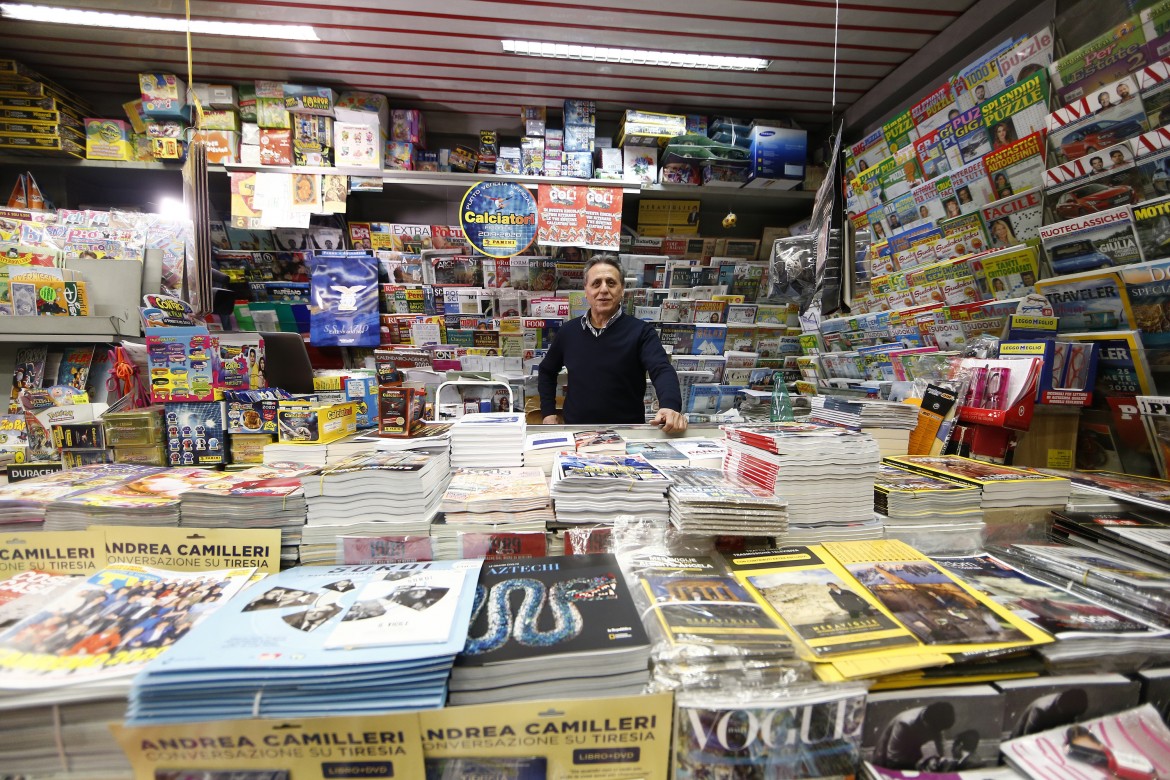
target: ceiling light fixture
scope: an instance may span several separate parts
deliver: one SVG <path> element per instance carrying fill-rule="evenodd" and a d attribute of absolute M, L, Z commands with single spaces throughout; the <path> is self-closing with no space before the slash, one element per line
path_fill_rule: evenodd
<path fill-rule="evenodd" d="M 187 31 L 187 21 L 180 17 L 173 18 L 90 11 L 67 8 L 24 4 L 0 3 L 0 15 L 7 18 L 33 22 L 56 23 L 83 26 L 181 33 Z M 315 41 L 319 39 L 313 28 L 306 25 L 283 25 L 192 20 L 190 24 L 190 33 L 200 34 L 307 41 Z"/>
<path fill-rule="evenodd" d="M 502 40 L 503 52 L 512 54 L 547 58 L 605 62 L 628 65 L 646 65 L 681 68 L 719 70 L 760 71 L 768 68 L 770 61 L 751 57 L 723 56 L 590 46 L 545 42 Z"/>

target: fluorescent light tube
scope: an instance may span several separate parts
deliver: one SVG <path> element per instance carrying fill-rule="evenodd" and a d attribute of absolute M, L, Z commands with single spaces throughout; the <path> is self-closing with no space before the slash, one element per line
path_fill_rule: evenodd
<path fill-rule="evenodd" d="M 755 71 L 766 70 L 770 64 L 768 60 L 757 58 L 720 55 L 716 56 L 687 53 L 661 52 L 631 49 L 510 40 L 501 40 L 504 53 L 528 56 L 645 65 L 700 69 Z"/>
<path fill-rule="evenodd" d="M 0 3 L 0 15 L 8 18 L 26 21 L 121 29 L 183 33 L 187 31 L 187 23 L 185 19 L 90 11 L 68 8 L 24 4 Z M 306 25 L 280 25 L 257 23 L 244 23 L 201 20 L 190 20 L 190 31 L 194 34 L 200 34 L 309 41 L 319 40 L 313 28 Z"/>

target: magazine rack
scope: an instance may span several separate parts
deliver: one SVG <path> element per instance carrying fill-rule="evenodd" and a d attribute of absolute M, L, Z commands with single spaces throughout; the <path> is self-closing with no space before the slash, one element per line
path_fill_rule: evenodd
<path fill-rule="evenodd" d="M 460 417 L 472 411 L 467 405 L 474 401 L 477 405 L 475 412 L 513 411 L 514 400 L 511 387 L 506 381 L 482 380 L 452 380 L 440 384 L 437 389 L 435 399 L 436 421 L 447 421 Z M 499 408 L 501 399 L 506 397 L 506 408 Z M 488 409 L 483 406 L 484 402 L 488 403 Z"/>

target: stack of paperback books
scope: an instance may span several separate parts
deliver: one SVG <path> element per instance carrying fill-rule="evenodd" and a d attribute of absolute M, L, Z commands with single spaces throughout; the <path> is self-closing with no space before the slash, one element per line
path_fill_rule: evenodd
<path fill-rule="evenodd" d="M 788 527 L 786 501 L 757 486 L 734 481 L 718 470 L 685 467 L 670 470 L 669 502 L 671 522 L 682 533 L 704 535 L 732 535 L 752 537 L 775 537 L 784 535 Z"/>
<path fill-rule="evenodd" d="M 181 496 L 182 525 L 191 527 L 214 528 L 276 528 L 281 530 L 281 561 L 297 562 L 307 511 L 307 506 L 301 479 L 316 473 L 318 469 L 299 464 L 287 463 L 270 466 L 258 466 L 237 472 L 221 474 L 219 479 L 190 490 Z"/>
<path fill-rule="evenodd" d="M 95 524 L 111 524 L 131 526 L 178 526 L 181 518 L 181 498 L 183 494 L 199 486 L 216 481 L 223 476 L 220 472 L 193 467 L 160 470 L 129 482 L 96 488 L 60 499 L 49 505 L 44 526 L 47 531 L 81 530 Z"/>
<path fill-rule="evenodd" d="M 1033 507 L 1038 506 L 1063 507 L 1072 489 L 1068 479 L 952 455 L 948 456 L 912 456 L 888 458 L 889 463 L 900 468 L 981 488 L 981 506 L 984 510 L 1001 508 Z"/>
<path fill-rule="evenodd" d="M 556 522 L 564 524 L 611 524 L 618 515 L 631 515 L 665 525 L 669 518 L 669 505 L 666 497 L 669 481 L 664 472 L 641 456 L 584 455 L 575 453 L 560 453 L 557 457 L 553 475 L 551 493 L 554 500 Z"/>
<path fill-rule="evenodd" d="M 977 549 L 981 542 L 980 533 L 984 526 L 980 489 L 975 486 L 912 471 L 883 462 L 879 468 L 875 484 L 874 509 L 883 516 L 887 537 L 899 539 L 927 553 L 960 549 Z"/>
<path fill-rule="evenodd" d="M 477 601 L 466 644 L 451 672 L 450 703 L 456 705 L 581 696 L 620 696 L 640 693 L 649 679 L 649 642 L 615 556 L 603 554 L 488 562 L 483 565 L 478 586 L 485 596 Z"/>
<path fill-rule="evenodd" d="M 270 578 L 213 615 L 165 655 L 155 660 L 136 678 L 126 719 L 133 725 L 245 718 L 294 718 L 437 708 L 443 706 L 451 664 L 466 642 L 480 564 L 477 560 L 345 567 L 294 567 Z"/>
<path fill-rule="evenodd" d="M 810 399 L 812 408 L 809 420 L 813 422 L 861 431 L 873 437 L 878 443 L 882 457 L 907 454 L 911 431 L 917 428 L 919 407 L 904 403 L 878 400 L 856 400 L 827 396 L 814 396 Z"/>
<path fill-rule="evenodd" d="M 572 433 L 550 431 L 536 433 L 528 435 L 525 443 L 524 454 L 524 466 L 539 467 L 546 476 L 551 476 L 556 454 L 562 451 L 575 451 L 575 441 Z"/>
<path fill-rule="evenodd" d="M 502 533 L 542 533 L 554 519 L 547 479 L 540 468 L 529 466 L 516 468 L 484 469 L 456 469 L 441 502 L 442 520 L 431 527 L 431 533 L 436 542 L 436 551 L 440 559 L 456 558 L 462 549 L 459 535 L 467 533 L 483 534 Z"/>
<path fill-rule="evenodd" d="M 264 465 L 270 465 L 291 462 L 322 468 L 333 465 L 362 452 L 372 449 L 377 445 L 361 438 L 363 434 L 357 433 L 335 441 L 323 444 L 289 443 L 274 443 L 264 447 Z"/>
<path fill-rule="evenodd" d="M 882 537 L 882 526 L 874 514 L 873 485 L 880 459 L 878 444 L 866 434 L 839 428 L 797 423 L 773 423 L 764 425 L 725 425 L 728 451 L 723 470 L 735 478 L 745 480 L 787 500 L 790 530 L 786 541 L 797 542 L 832 539 L 845 540 Z"/>
<path fill-rule="evenodd" d="M 31 479 L 0 486 L 0 527 L 7 532 L 42 531 L 48 506 L 54 501 L 82 492 L 139 478 L 162 471 L 160 468 L 139 466 L 127 464 L 101 464 L 50 473 Z"/>
<path fill-rule="evenodd" d="M 523 415 L 509 412 L 467 414 L 457 420 L 451 431 L 451 466 L 455 468 L 479 468 L 518 467 L 523 465 L 523 457 L 526 441 L 526 423 Z"/>
<path fill-rule="evenodd" d="M 338 538 L 349 536 L 372 537 L 389 535 L 427 537 L 450 476 L 447 454 L 436 455 L 408 452 L 366 452 L 326 468 L 318 475 L 302 479 L 308 509 L 301 550 L 301 563 L 336 561 Z"/>

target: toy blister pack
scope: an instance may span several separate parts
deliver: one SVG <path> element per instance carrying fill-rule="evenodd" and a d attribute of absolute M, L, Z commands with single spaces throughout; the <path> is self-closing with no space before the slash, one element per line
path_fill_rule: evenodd
<path fill-rule="evenodd" d="M 225 463 L 225 414 L 223 402 L 205 403 L 165 403 L 165 420 L 167 428 L 167 454 L 169 466 L 209 466 Z"/>

